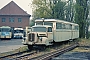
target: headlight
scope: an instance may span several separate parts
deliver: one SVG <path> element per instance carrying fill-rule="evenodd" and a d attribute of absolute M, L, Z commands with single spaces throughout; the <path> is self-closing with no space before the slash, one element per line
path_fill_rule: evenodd
<path fill-rule="evenodd" d="M 40 37 L 39 38 L 42 42 L 42 37 Z"/>
<path fill-rule="evenodd" d="M 14 37 L 16 37 L 15 35 Z"/>
<path fill-rule="evenodd" d="M 23 38 L 23 35 L 22 36 Z"/>

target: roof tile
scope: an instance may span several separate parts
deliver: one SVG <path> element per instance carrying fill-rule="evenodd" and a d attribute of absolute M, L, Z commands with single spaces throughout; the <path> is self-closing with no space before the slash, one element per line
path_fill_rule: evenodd
<path fill-rule="evenodd" d="M 27 13 L 21 8 L 13 1 L 12 1 L 9 3 L 0 10 L 0 15 L 26 15 L 31 16 Z"/>

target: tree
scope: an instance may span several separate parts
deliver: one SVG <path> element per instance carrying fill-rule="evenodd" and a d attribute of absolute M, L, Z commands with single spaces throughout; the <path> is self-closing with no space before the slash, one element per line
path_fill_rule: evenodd
<path fill-rule="evenodd" d="M 87 18 L 86 30 L 86 38 L 88 39 L 90 36 L 89 32 L 90 33 L 89 29 L 90 21 L 90 0 L 88 0 L 87 6 L 88 5 L 89 14 Z"/>
<path fill-rule="evenodd" d="M 50 2 L 46 0 L 33 0 L 33 5 L 35 9 L 33 13 L 33 17 L 36 19 L 37 18 L 51 18 L 52 16 L 51 12 L 52 12 L 50 8 Z"/>
<path fill-rule="evenodd" d="M 34 18 L 48 18 L 61 19 L 63 20 L 64 18 L 64 8 L 63 7 L 65 6 L 65 2 L 63 2 L 60 0 L 33 0 L 33 5 L 35 8 L 34 12 L 33 13 Z"/>
<path fill-rule="evenodd" d="M 76 8 L 75 18 L 75 22 L 79 24 L 79 30 L 80 38 L 85 38 L 85 36 L 86 34 L 85 35 L 86 31 L 85 28 L 86 30 L 86 23 L 88 22 L 86 22 L 88 15 L 88 10 L 87 1 L 89 0 L 76 0 L 76 5 L 75 10 Z"/>
<path fill-rule="evenodd" d="M 61 1 L 62 0 L 53 0 L 53 4 L 54 4 L 52 11 L 54 12 L 52 14 L 54 19 L 59 19 L 64 20 L 65 17 L 64 12 L 64 10 L 65 12 L 64 7 L 66 3 Z"/>
<path fill-rule="evenodd" d="M 65 12 L 65 16 L 66 14 L 65 20 L 71 22 L 76 22 L 74 20 L 75 10 L 75 6 L 74 8 L 75 2 L 72 0 L 68 0 L 66 3 Z"/>

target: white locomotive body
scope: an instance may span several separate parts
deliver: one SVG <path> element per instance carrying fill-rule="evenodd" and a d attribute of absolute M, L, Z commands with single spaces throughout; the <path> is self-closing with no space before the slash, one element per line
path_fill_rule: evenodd
<path fill-rule="evenodd" d="M 51 45 L 53 44 L 50 42 L 53 42 L 53 37 L 52 26 L 44 25 L 37 25 L 32 27 L 32 31 L 30 32 L 26 35 L 27 37 L 26 38 L 23 42 L 23 44 L 32 45 L 48 45 L 46 46 Z"/>
<path fill-rule="evenodd" d="M 65 21 L 54 19 L 43 19 L 45 20 L 40 19 L 39 20 L 35 20 L 36 23 L 34 24 L 36 25 L 31 27 L 31 31 L 27 34 L 25 39 L 23 40 L 23 44 L 28 45 L 29 48 L 31 48 L 31 46 L 36 45 L 47 45 L 45 46 L 53 45 L 53 42 L 60 42 L 69 40 L 79 38 L 79 25 L 77 24 Z"/>

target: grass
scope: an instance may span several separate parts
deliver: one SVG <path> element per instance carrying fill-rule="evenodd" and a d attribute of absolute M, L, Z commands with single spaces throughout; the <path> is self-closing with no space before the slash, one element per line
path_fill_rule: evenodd
<path fill-rule="evenodd" d="M 90 52 L 90 48 L 88 48 L 78 47 L 73 50 L 71 51 L 74 52 Z"/>
<path fill-rule="evenodd" d="M 90 39 L 78 39 L 78 42 L 80 46 L 90 46 Z M 90 52 L 90 48 L 84 47 L 78 47 L 73 50 L 71 51 L 76 52 Z"/>
<path fill-rule="evenodd" d="M 15 50 L 16 52 L 20 52 L 27 51 L 28 50 L 27 46 L 23 46 L 25 47 L 20 47 L 20 48 Z"/>
<path fill-rule="evenodd" d="M 46 48 L 45 50 L 46 52 L 50 52 L 51 50 L 51 48 Z"/>
<path fill-rule="evenodd" d="M 79 42 L 80 45 L 83 46 L 90 46 L 90 39 L 80 39 Z"/>

